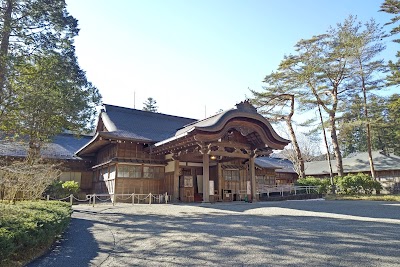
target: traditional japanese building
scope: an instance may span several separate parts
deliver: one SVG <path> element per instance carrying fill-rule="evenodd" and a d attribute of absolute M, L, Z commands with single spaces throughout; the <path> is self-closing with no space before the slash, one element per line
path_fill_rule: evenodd
<path fill-rule="evenodd" d="M 235 109 L 225 111 L 200 121 L 192 119 L 108 105 L 104 105 L 99 117 L 96 132 L 92 139 L 76 152 L 77 157 L 92 162 L 91 171 L 93 175 L 93 192 L 103 192 L 111 194 L 162 194 L 166 192 L 172 196 L 173 201 L 202 201 L 206 202 L 240 197 L 247 195 L 255 199 L 257 190 L 255 158 L 259 156 L 270 154 L 273 149 L 282 149 L 290 142 L 277 134 L 267 120 L 257 112 L 253 106 L 246 101 L 236 105 Z M 271 174 L 258 170 L 258 177 Z M 271 166 L 270 171 L 281 167 Z"/>
<path fill-rule="evenodd" d="M 376 178 L 382 185 L 384 193 L 400 193 L 400 157 L 384 151 L 372 151 L 372 156 L 374 164 L 375 174 Z M 353 153 L 342 159 L 343 169 L 345 175 L 352 174 L 362 173 L 370 175 L 370 166 L 368 154 L 367 152 L 356 152 L 358 153 Z M 329 177 L 329 163 L 326 159 L 321 161 L 314 161 L 305 163 L 305 171 L 307 176 L 311 176 L 323 178 Z M 336 159 L 331 159 L 331 164 L 333 175 L 337 175 Z"/>

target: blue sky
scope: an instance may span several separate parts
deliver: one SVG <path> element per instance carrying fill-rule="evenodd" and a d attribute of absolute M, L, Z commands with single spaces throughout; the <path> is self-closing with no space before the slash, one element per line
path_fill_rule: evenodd
<path fill-rule="evenodd" d="M 85 70 L 90 81 L 100 89 L 104 103 L 142 109 L 143 103 L 149 96 L 155 98 L 159 107 L 158 112 L 199 119 L 215 114 L 220 109 L 229 109 L 249 95 L 248 88 L 261 90 L 263 78 L 277 67 L 285 54 L 291 54 L 297 41 L 309 38 L 313 35 L 324 33 L 330 26 L 342 21 L 350 14 L 356 15 L 361 22 L 373 18 L 382 25 L 392 17 L 378 11 L 383 0 L 222 0 L 67 0 L 67 8 L 70 14 L 79 20 L 80 33 L 75 42 L 78 59 L 81 67 Z M 393 58 L 399 47 L 387 40 L 387 48 L 381 57 L 386 59 Z M 134 102 L 134 91 L 137 98 Z"/>

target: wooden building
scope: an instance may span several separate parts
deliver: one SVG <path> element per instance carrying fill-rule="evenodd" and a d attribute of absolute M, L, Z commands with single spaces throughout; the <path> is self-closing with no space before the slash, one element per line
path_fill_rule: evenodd
<path fill-rule="evenodd" d="M 273 149 L 282 149 L 290 142 L 278 135 L 267 120 L 257 112 L 255 108 L 246 101 L 236 105 L 236 108 L 220 113 L 200 121 L 191 119 L 109 105 L 105 105 L 99 116 L 96 132 L 92 139 L 76 152 L 76 156 L 92 162 L 91 170 L 93 174 L 93 192 L 115 194 L 160 194 L 167 193 L 172 196 L 173 201 L 182 201 L 186 202 L 228 200 L 238 199 L 244 196 L 255 198 L 257 194 L 255 158 L 259 156 L 270 154 Z M 258 177 L 268 175 L 259 173 Z"/>
<path fill-rule="evenodd" d="M 372 151 L 372 155 L 376 177 L 378 181 L 382 184 L 385 193 L 400 193 L 400 157 L 393 154 L 382 151 Z M 342 162 L 345 175 L 350 174 L 364 173 L 370 175 L 370 166 L 367 152 L 360 152 L 356 153 L 353 153 L 342 159 Z M 313 176 L 323 178 L 329 177 L 329 164 L 327 160 L 315 161 L 305 163 L 305 171 L 307 176 Z M 331 163 L 333 174 L 337 175 L 336 159 L 332 159 Z"/>
<path fill-rule="evenodd" d="M 50 162 L 59 165 L 62 172 L 59 179 L 63 181 L 76 181 L 79 185 L 82 193 L 88 193 L 92 191 L 92 173 L 91 169 L 92 163 L 90 159 L 83 159 L 75 155 L 75 153 L 78 149 L 91 140 L 92 136 L 85 135 L 77 136 L 71 133 L 64 133 L 56 136 L 48 143 L 41 148 L 41 156 L 46 162 Z M 28 147 L 28 143 L 23 140 L 17 141 L 2 136 L 0 139 L 0 165 L 3 166 L 9 164 L 14 161 L 19 161 L 24 159 L 27 155 Z M 0 198 L 2 198 L 2 182 L 1 171 L 0 174 Z"/>

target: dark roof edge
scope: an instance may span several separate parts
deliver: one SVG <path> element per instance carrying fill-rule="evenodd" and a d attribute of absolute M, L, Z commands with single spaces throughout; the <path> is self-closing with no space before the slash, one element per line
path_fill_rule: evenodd
<path fill-rule="evenodd" d="M 196 121 L 198 121 L 198 119 L 196 119 L 185 117 L 173 115 L 158 112 L 154 112 L 148 111 L 132 108 L 119 106 L 108 104 L 103 104 L 104 108 L 105 106 L 105 111 L 107 114 L 107 106 L 110 106 L 116 108 L 123 109 L 127 111 L 137 111 L 145 113 L 154 114 L 158 114 L 164 116 L 172 117 L 182 119 L 186 119 Z"/>

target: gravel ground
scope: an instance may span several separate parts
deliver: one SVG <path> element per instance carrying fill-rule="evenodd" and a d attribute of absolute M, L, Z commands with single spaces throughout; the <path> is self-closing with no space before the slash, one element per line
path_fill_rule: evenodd
<path fill-rule="evenodd" d="M 73 220 L 69 229 L 62 240 L 46 255 L 28 266 L 213 266 L 396 266 L 400 266 L 400 202 L 342 201 L 284 201 L 286 202 L 231 203 L 176 205 L 171 204 L 135 205 L 119 203 L 115 206 L 104 204 L 93 207 L 86 205 L 74 206 Z"/>

